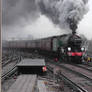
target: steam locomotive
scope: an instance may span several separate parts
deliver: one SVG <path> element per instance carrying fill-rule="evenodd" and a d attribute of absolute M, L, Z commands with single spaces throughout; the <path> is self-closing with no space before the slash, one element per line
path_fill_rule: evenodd
<path fill-rule="evenodd" d="M 58 58 L 65 62 L 65 61 L 69 62 L 71 61 L 75 63 L 80 63 L 82 62 L 82 58 L 84 51 L 85 53 L 85 48 L 83 46 L 83 41 L 81 37 L 75 34 L 66 34 L 59 36 L 55 36 L 41 39 L 33 40 L 23 40 L 9 41 L 5 43 L 3 47 L 6 48 L 22 50 L 25 51 L 23 50 L 27 51 L 36 50 L 40 53 L 44 53 L 48 55 L 49 56 L 53 56 Z"/>

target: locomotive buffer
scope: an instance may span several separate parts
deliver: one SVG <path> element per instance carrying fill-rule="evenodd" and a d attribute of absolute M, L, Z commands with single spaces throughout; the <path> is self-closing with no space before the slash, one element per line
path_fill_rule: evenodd
<path fill-rule="evenodd" d="M 45 60 L 43 59 L 28 59 L 30 58 L 22 60 L 18 65 L 17 63 L 18 73 L 19 74 L 42 74 L 46 73 L 47 69 L 46 67 Z"/>

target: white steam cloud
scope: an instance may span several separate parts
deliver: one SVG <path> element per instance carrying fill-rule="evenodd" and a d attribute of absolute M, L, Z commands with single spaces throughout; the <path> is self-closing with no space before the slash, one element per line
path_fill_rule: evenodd
<path fill-rule="evenodd" d="M 70 21 L 69 23 L 68 19 L 73 20 L 72 22 L 76 24 L 76 27 L 79 22 L 87 12 L 88 11 L 87 4 L 88 0 L 37 0 L 37 4 L 38 4 L 42 14 L 46 15 L 54 24 L 58 24 L 61 28 L 66 29 L 70 29 Z"/>

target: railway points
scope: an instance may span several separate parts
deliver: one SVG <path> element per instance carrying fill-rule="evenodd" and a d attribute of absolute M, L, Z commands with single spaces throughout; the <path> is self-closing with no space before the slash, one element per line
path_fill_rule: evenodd
<path fill-rule="evenodd" d="M 17 72 L 17 69 L 15 65 L 14 67 L 7 72 L 8 73 L 2 74 L 1 80 L 2 78 L 2 82 L 4 82 L 5 79 L 9 78 L 9 77 Z"/>
<path fill-rule="evenodd" d="M 73 90 L 75 92 L 79 91 L 79 92 L 87 92 L 86 87 L 85 88 L 81 86 L 85 86 L 86 85 L 90 90 L 91 82 L 87 80 L 85 80 L 85 78 L 83 79 L 82 78 L 78 78 L 78 77 L 73 78 L 73 74 L 72 73 L 69 75 L 62 71 L 63 74 L 60 74 L 60 76 L 59 76 L 61 78 L 61 80 L 63 79 L 66 84 L 64 84 L 64 91 L 61 91 L 61 92 L 72 92 Z M 47 71 L 46 75 L 42 77 L 42 76 L 40 76 L 41 78 L 39 79 L 37 75 L 37 82 L 36 83 L 38 83 L 38 81 L 42 82 L 44 86 L 43 87 L 44 88 L 44 91 L 46 89 L 47 92 L 58 92 L 58 89 L 60 91 L 60 85 L 62 85 L 62 83 L 61 84 L 57 83 L 57 81 L 53 78 L 54 75 L 53 75 L 53 71 L 52 70 L 54 69 L 47 66 L 47 64 L 48 62 L 53 62 L 53 65 L 54 63 L 57 63 L 57 64 L 55 64 L 55 68 L 57 66 L 58 63 L 60 63 L 60 62 L 55 62 L 53 60 L 47 59 L 46 62 L 45 62 L 46 64 L 45 64 L 47 68 L 48 71 Z M 22 55 L 20 51 L 20 55 L 22 57 L 22 60 L 24 62 L 25 60 L 28 60 L 29 61 L 23 64 L 27 64 L 27 67 L 29 63 L 28 62 L 30 61 L 28 59 L 33 60 L 34 59 L 34 60 L 38 60 L 39 63 L 39 60 L 41 60 L 44 57 L 38 54 L 38 53 L 35 54 L 35 53 L 27 53 L 27 52 L 22 52 Z M 35 87 L 37 87 L 36 92 L 40 88 L 36 85 Z M 69 78 L 67 78 L 67 76 L 70 76 L 70 78 L 72 78 L 71 80 Z M 21 61 L 19 64 L 22 65 L 23 65 Z M 79 80 L 76 84 L 76 81 Z M 84 80 L 84 82 L 81 81 L 81 80 Z M 63 76 L 63 74 L 67 74 Z M 76 76 L 79 76 L 76 74 Z M 18 76 L 17 76 L 17 79 L 18 79 Z M 22 74 L 20 73 L 20 75 Z M 16 80 L 15 78 L 14 80 Z M 75 81 L 73 81 L 74 79 Z M 67 82 L 65 82 L 66 80 Z M 69 85 L 71 85 L 70 87 Z M 29 74 L 26 74 L 29 75 Z M 10 89 L 11 87 L 9 88 Z M 46 58 L 46 57 L 44 56 Z M 38 58 L 36 59 L 36 58 Z M 23 60 L 24 59 L 24 61 Z M 49 65 L 51 65 L 49 64 Z M 50 71 L 52 71 L 50 72 Z M 66 75 L 68 75 L 66 76 Z M 84 85 L 84 84 L 86 84 Z M 26 54 L 25 54 L 26 53 Z M 37 54 L 38 54 L 38 55 Z M 45 61 L 45 60 L 44 60 Z M 32 64 L 32 63 L 31 63 Z M 17 64 L 18 65 L 18 64 Z M 40 64 L 41 65 L 41 64 Z M 18 67 L 18 66 L 17 66 Z M 41 68 L 42 69 L 42 68 Z M 70 76 L 71 75 L 71 76 Z M 80 80 L 79 80 L 80 79 Z M 48 85 L 47 84 L 48 84 Z M 78 85 L 79 84 L 79 85 Z M 67 86 L 66 86 L 67 85 Z M 9 91 L 9 90 L 8 90 Z M 6 92 L 6 91 L 5 91 Z M 35 91 L 34 92 L 35 92 Z M 90 91 L 89 92 L 90 92 Z"/>
<path fill-rule="evenodd" d="M 82 68 L 78 67 L 74 65 L 66 64 L 60 64 L 62 68 L 63 67 L 67 69 L 80 75 L 83 76 L 88 79 L 92 82 L 92 72 L 89 71 Z"/>
<path fill-rule="evenodd" d="M 51 63 L 53 64 L 49 67 L 53 67 L 54 68 L 58 66 L 61 70 L 63 72 L 59 75 L 63 77 L 60 78 L 64 77 L 62 78 L 69 83 L 71 86 L 72 84 L 72 86 L 74 89 L 75 90 L 79 91 L 78 90 L 80 91 L 78 92 L 91 92 L 92 88 L 92 81 L 89 79 L 84 77 L 73 71 L 72 71 L 68 68 L 63 67 L 63 65 L 58 65 L 60 64 Z M 49 65 L 50 65 L 50 64 L 49 63 Z"/>
<path fill-rule="evenodd" d="M 19 61 L 19 59 L 17 58 L 16 58 L 12 59 L 12 60 L 10 63 L 9 61 L 7 65 L 3 67 L 2 74 L 2 79 L 6 79 L 4 78 L 7 77 L 7 76 L 13 74 L 11 73 L 15 73 L 13 72 L 17 70 L 16 65 Z"/>

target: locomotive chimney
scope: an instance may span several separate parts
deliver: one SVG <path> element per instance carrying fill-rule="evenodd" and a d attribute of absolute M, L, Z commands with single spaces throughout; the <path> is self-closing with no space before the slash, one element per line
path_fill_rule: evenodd
<path fill-rule="evenodd" d="M 72 31 L 73 36 L 75 33 L 76 35 L 77 24 L 76 20 L 75 22 L 74 19 L 72 19 L 68 18 L 67 21 L 69 24 L 69 26 Z"/>

